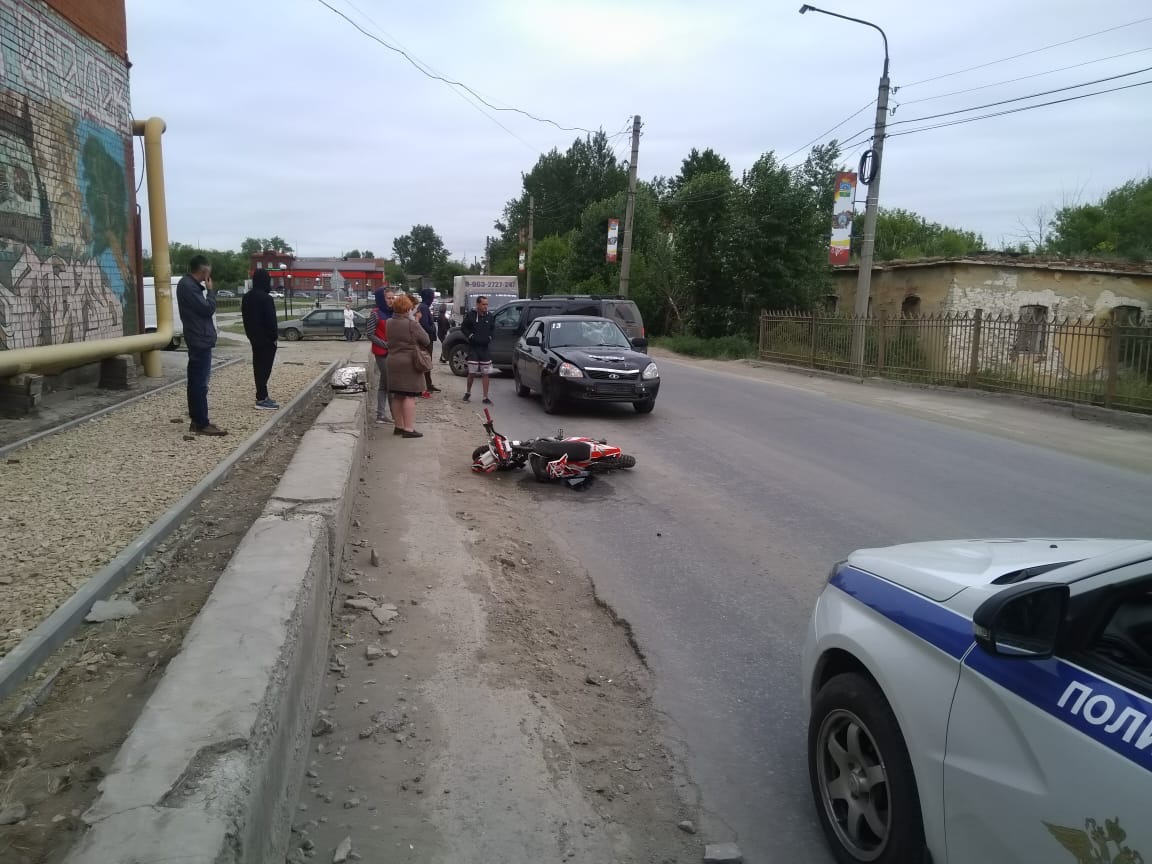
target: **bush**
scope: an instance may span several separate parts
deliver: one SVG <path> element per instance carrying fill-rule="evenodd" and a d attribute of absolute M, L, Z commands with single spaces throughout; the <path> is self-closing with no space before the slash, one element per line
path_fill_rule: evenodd
<path fill-rule="evenodd" d="M 755 344 L 744 336 L 731 336 L 708 339 L 689 335 L 678 335 L 653 339 L 654 344 L 658 347 L 688 356 L 727 360 L 736 359 L 752 358 L 756 356 L 757 350 Z"/>

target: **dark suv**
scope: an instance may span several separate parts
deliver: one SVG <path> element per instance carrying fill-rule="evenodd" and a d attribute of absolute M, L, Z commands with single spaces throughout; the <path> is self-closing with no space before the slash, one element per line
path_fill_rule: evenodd
<path fill-rule="evenodd" d="M 515 346 L 530 324 L 539 317 L 562 315 L 576 315 L 602 317 L 615 321 L 630 339 L 644 339 L 646 334 L 640 311 L 634 302 L 619 296 L 569 295 L 547 295 L 538 299 L 513 301 L 498 308 L 493 314 L 493 335 L 490 351 L 494 367 L 503 371 L 511 371 Z M 466 337 L 457 325 L 442 340 L 442 356 L 456 376 L 465 376 L 468 347 Z"/>

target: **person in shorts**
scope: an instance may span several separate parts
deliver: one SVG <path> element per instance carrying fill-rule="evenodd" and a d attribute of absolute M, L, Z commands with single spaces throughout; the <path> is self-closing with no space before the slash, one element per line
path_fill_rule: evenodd
<path fill-rule="evenodd" d="M 478 376 L 482 379 L 483 404 L 490 405 L 489 390 L 489 378 L 492 368 L 490 349 L 493 332 L 493 316 L 488 310 L 488 298 L 484 296 L 477 297 L 475 308 L 467 313 L 461 326 L 461 330 L 466 336 L 468 344 L 467 377 L 466 390 L 463 399 L 469 402 L 474 379 Z"/>

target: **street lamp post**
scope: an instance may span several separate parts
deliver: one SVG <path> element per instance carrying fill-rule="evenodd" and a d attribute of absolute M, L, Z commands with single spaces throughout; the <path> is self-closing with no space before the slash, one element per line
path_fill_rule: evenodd
<path fill-rule="evenodd" d="M 857 324 L 853 329 L 852 362 L 858 373 L 863 372 L 865 353 L 865 320 L 869 313 L 870 285 L 874 252 L 879 193 L 889 94 L 889 63 L 888 40 L 882 28 L 868 21 L 829 11 L 806 4 L 800 7 L 800 15 L 810 11 L 819 13 L 865 25 L 878 31 L 882 37 L 884 45 L 884 64 L 879 84 L 870 164 L 871 176 L 866 179 L 868 190 L 854 309 Z"/>

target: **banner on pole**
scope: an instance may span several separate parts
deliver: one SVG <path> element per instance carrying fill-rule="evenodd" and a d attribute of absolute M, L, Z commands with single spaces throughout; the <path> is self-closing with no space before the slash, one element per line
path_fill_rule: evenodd
<path fill-rule="evenodd" d="M 854 201 L 858 175 L 853 172 L 842 172 L 837 175 L 834 200 L 829 257 L 830 264 L 834 266 L 848 265 L 850 261 L 852 226 L 854 217 Z"/>
<path fill-rule="evenodd" d="M 617 262 L 619 230 L 619 220 L 614 218 L 608 220 L 608 230 L 606 260 L 610 263 Z"/>
<path fill-rule="evenodd" d="M 526 253 L 524 249 L 519 252 L 519 261 L 518 268 L 520 272 L 524 272 L 526 269 Z"/>

